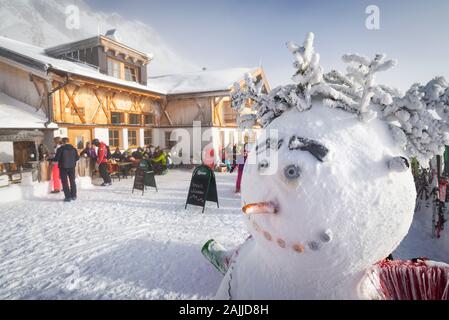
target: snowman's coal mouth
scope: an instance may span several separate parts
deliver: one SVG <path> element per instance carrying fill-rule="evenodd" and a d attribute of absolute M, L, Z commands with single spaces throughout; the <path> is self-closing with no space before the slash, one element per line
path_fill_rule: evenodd
<path fill-rule="evenodd" d="M 242 208 L 243 213 L 246 214 L 277 214 L 279 211 L 278 205 L 274 202 L 270 201 L 272 202 L 259 202 L 246 205 Z"/>

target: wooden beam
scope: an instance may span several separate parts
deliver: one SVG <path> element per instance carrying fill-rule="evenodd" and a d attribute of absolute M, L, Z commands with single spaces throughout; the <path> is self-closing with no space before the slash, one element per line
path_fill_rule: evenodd
<path fill-rule="evenodd" d="M 65 112 L 64 93 L 63 89 L 60 89 L 59 92 L 60 113 L 60 121 L 65 122 Z"/>
<path fill-rule="evenodd" d="M 33 76 L 35 75 L 31 75 L 31 79 L 36 90 L 40 98 L 38 107 L 36 107 L 36 111 L 40 110 L 42 107 L 42 106 L 46 104 L 46 93 L 45 86 L 44 84 L 43 89 L 40 88 L 38 84 L 38 80 Z"/>
<path fill-rule="evenodd" d="M 170 126 L 173 126 L 173 122 L 167 110 L 166 111 L 168 104 L 169 103 L 165 103 L 165 105 L 160 107 L 162 108 L 162 110 L 169 122 Z"/>
<path fill-rule="evenodd" d="M 116 95 L 116 92 L 113 92 L 112 95 L 109 96 L 109 100 L 110 104 L 109 106 L 111 111 L 117 111 L 118 109 L 116 105 L 114 100 Z M 111 104 L 113 107 L 115 108 L 111 108 Z"/>
<path fill-rule="evenodd" d="M 95 123 L 97 115 L 98 115 L 100 108 L 102 109 L 107 119 L 107 122 L 110 123 L 110 115 L 108 110 L 104 103 L 105 101 L 105 97 L 100 97 L 100 96 L 97 90 L 93 90 L 94 93 L 99 103 L 93 116 L 91 122 L 94 123 Z M 106 99 L 107 101 L 107 97 L 106 95 Z"/>
<path fill-rule="evenodd" d="M 136 111 L 143 112 L 143 108 L 141 104 L 142 100 L 142 97 L 140 96 L 138 96 L 135 101 L 135 107 Z"/>
<path fill-rule="evenodd" d="M 220 99 L 220 100 L 216 108 L 217 108 L 217 116 L 219 123 L 220 126 L 224 126 L 225 124 L 224 119 L 222 119 L 222 116 L 221 116 L 224 111 L 223 110 L 223 99 Z"/>
<path fill-rule="evenodd" d="M 94 93 L 99 104 L 97 106 L 91 118 L 91 123 L 95 123 L 96 119 L 97 116 L 100 108 L 103 103 L 103 99 L 100 99 L 98 95 L 96 90 L 93 90 Z"/>
<path fill-rule="evenodd" d="M 69 98 L 69 102 L 67 103 L 66 107 L 73 108 L 76 112 L 78 116 L 83 124 L 86 124 L 86 122 L 84 117 L 76 104 L 75 100 L 74 100 L 80 88 L 81 87 L 77 87 L 76 86 L 71 95 L 66 85 L 66 87 L 64 87 L 64 91 L 68 97 Z"/>
<path fill-rule="evenodd" d="M 169 113 L 165 110 L 164 109 L 164 114 L 165 114 L 171 126 L 173 126 L 173 122 L 170 117 Z"/>
<path fill-rule="evenodd" d="M 214 104 L 213 111 L 214 111 L 213 116 L 213 122 L 218 123 L 219 126 L 223 126 L 224 121 L 223 120 L 221 117 L 220 106 L 221 108 L 224 97 L 214 97 L 213 100 Z"/>
<path fill-rule="evenodd" d="M 106 89 L 130 93 L 147 97 L 150 97 L 157 100 L 161 100 L 164 98 L 162 94 L 153 93 L 148 91 L 144 89 L 140 90 L 141 89 L 127 87 L 126 85 L 122 86 L 103 82 L 100 80 L 91 80 L 84 78 L 79 78 L 73 76 L 69 79 L 77 81 L 82 81 L 86 86 L 90 86 L 99 87 Z"/>

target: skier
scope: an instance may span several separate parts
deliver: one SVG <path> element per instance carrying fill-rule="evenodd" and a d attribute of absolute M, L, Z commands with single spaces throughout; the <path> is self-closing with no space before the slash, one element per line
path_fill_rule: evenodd
<path fill-rule="evenodd" d="M 97 163 L 99 167 L 100 174 L 104 182 L 100 185 L 103 186 L 109 186 L 113 183 L 111 183 L 111 178 L 108 172 L 108 168 L 107 164 L 108 160 L 108 149 L 107 145 L 103 142 L 101 142 L 97 139 L 92 140 L 92 144 L 98 147 L 98 154 Z"/>
<path fill-rule="evenodd" d="M 75 178 L 75 170 L 76 164 L 79 159 L 77 151 L 69 142 L 68 138 L 61 139 L 62 145 L 58 148 L 54 161 L 58 162 L 61 180 L 65 197 L 64 201 L 69 202 L 77 199 L 77 192 Z"/>

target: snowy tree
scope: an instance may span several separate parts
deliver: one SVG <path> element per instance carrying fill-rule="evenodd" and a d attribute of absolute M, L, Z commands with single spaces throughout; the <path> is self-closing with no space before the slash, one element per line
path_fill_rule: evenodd
<path fill-rule="evenodd" d="M 342 59 L 347 65 L 347 74 L 343 75 L 337 71 L 333 71 L 325 75 L 325 79 L 330 87 L 340 93 L 339 97 L 332 96 L 324 101 L 330 107 L 339 107 L 357 113 L 362 121 L 368 121 L 372 119 L 376 116 L 374 111 L 369 107 L 373 104 L 383 106 L 391 104 L 393 99 L 392 96 L 398 92 L 383 85 L 378 85 L 375 80 L 376 73 L 388 70 L 397 64 L 394 60 L 386 60 L 386 56 L 382 54 L 377 54 L 374 59 L 370 60 L 369 58 L 356 54 L 345 54 Z M 342 95 L 346 98 L 344 100 L 340 99 Z"/>
<path fill-rule="evenodd" d="M 287 43 L 287 47 L 291 52 L 294 58 L 293 65 L 296 71 L 292 78 L 294 85 L 281 86 L 274 89 L 268 94 L 261 93 L 262 83 L 257 84 L 253 78 L 248 73 L 245 77 L 245 85 L 241 87 L 237 82 L 234 87 L 234 93 L 232 96 L 232 105 L 233 109 L 240 113 L 248 103 L 248 99 L 252 102 L 252 106 L 256 116 L 254 120 L 257 119 L 262 126 L 266 126 L 274 119 L 278 117 L 287 110 L 294 107 L 301 111 L 309 110 L 312 106 L 312 97 L 321 91 L 319 87 L 323 84 L 323 69 L 319 64 L 320 58 L 313 46 L 314 34 L 309 32 L 303 45 L 300 46 L 292 42 Z"/>
<path fill-rule="evenodd" d="M 449 144 L 449 138 L 448 134 L 449 130 L 448 113 L 449 106 L 445 98 L 445 93 L 448 87 L 441 87 L 445 82 L 443 78 L 436 78 L 424 86 L 418 84 L 414 84 L 403 97 L 394 97 L 392 104 L 384 108 L 383 113 L 385 119 L 391 123 L 391 128 L 397 142 L 406 152 L 410 156 L 416 157 L 423 167 L 427 167 L 429 160 L 436 156 L 444 154 L 444 146 Z M 440 114 L 446 118 L 439 117 Z M 399 122 L 399 126 L 395 124 Z"/>
<path fill-rule="evenodd" d="M 245 85 L 235 84 L 232 99 L 232 106 L 239 114 L 239 124 L 246 127 L 259 123 L 265 127 L 287 110 L 295 107 L 299 112 L 310 110 L 314 99 L 319 99 L 328 107 L 341 109 L 355 114 L 363 121 L 369 121 L 378 116 L 387 122 L 396 141 L 410 158 L 415 157 L 425 166 L 432 158 L 444 152 L 444 146 L 449 144 L 449 86 L 443 77 L 435 78 L 424 86 L 415 83 L 403 96 L 398 90 L 376 82 L 377 73 L 386 71 L 395 66 L 397 61 L 387 59 L 384 54 L 377 54 L 371 59 L 358 54 L 345 54 L 342 59 L 347 65 L 346 74 L 334 70 L 325 74 L 320 64 L 320 57 L 313 47 L 314 34 L 309 32 L 302 46 L 289 42 L 287 46 L 294 58 L 293 65 L 295 72 L 292 78 L 293 84 L 277 87 L 267 94 L 262 93 L 262 82 L 258 83 L 250 74 L 245 75 Z M 241 114 L 246 107 L 250 107 L 251 113 Z"/>

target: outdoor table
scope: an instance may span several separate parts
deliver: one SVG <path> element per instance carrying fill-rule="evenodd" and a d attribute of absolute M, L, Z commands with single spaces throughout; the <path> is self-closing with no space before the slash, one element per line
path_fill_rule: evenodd
<path fill-rule="evenodd" d="M 133 164 L 132 162 L 119 162 L 116 164 L 119 168 L 119 171 L 122 175 L 123 178 L 127 178 L 129 175 L 129 171 L 131 168 Z"/>

